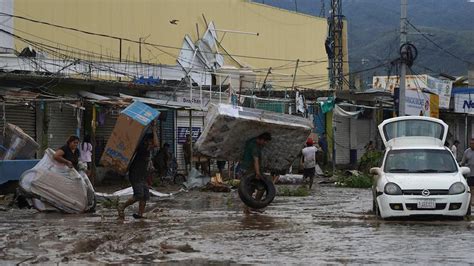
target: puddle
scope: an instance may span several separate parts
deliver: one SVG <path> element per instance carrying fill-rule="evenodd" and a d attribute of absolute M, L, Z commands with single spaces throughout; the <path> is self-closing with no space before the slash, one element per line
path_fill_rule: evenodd
<path fill-rule="evenodd" d="M 206 265 L 210 264 L 229 265 L 234 263 L 255 264 L 265 263 L 276 264 L 334 264 L 379 264 L 383 263 L 404 264 L 427 264 L 432 263 L 445 264 L 472 263 L 474 256 L 472 250 L 474 222 L 470 221 L 437 220 L 433 221 L 414 220 L 380 221 L 371 213 L 371 190 L 359 189 L 348 189 L 322 186 L 314 188 L 309 197 L 279 197 L 261 214 L 244 214 L 236 192 L 228 193 L 196 192 L 184 193 L 170 199 L 155 201 L 148 205 L 149 219 L 137 221 L 130 217 L 136 209 L 127 209 L 125 221 L 118 221 L 115 210 L 98 206 L 96 214 L 66 215 L 58 213 L 38 213 L 33 210 L 6 210 L 0 217 L 0 257 L 3 264 L 26 263 L 54 264 L 59 263 L 167 263 L 173 265 Z"/>

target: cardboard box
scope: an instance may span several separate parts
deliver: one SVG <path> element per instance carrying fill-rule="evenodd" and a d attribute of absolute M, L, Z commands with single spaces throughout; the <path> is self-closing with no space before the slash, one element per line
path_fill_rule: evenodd
<path fill-rule="evenodd" d="M 262 164 L 265 169 L 281 172 L 288 170 L 293 161 L 298 157 L 308 137 L 312 131 L 313 125 L 312 121 L 309 119 L 287 114 L 283 114 L 257 109 L 240 107 L 224 104 L 220 104 L 211 106 L 206 117 L 204 130 L 196 143 L 196 149 L 203 154 L 215 158 L 231 161 L 238 161 L 242 158 L 246 141 L 259 135 L 265 132 L 269 132 L 272 136 L 272 141 L 262 150 L 263 160 Z"/>
<path fill-rule="evenodd" d="M 143 103 L 136 101 L 121 112 L 113 131 L 108 141 L 101 159 L 101 164 L 106 167 L 114 170 L 118 173 L 124 175 L 127 173 L 129 165 L 133 158 L 137 147 L 151 122 L 158 117 L 159 113 L 160 112 Z"/>

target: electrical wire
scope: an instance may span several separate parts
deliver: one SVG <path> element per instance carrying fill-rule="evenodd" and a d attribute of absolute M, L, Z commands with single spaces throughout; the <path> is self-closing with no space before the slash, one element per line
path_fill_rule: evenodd
<path fill-rule="evenodd" d="M 115 36 L 107 34 L 97 33 L 76 28 L 64 26 L 56 24 L 38 20 L 29 18 L 22 16 L 14 15 L 2 12 L 0 12 L 0 16 L 7 16 L 31 22 L 45 25 L 58 28 L 79 32 L 85 34 L 107 38 L 109 38 L 121 41 L 125 41 L 138 44 L 145 44 L 154 47 L 167 48 L 169 49 L 195 51 L 192 49 L 187 49 L 182 47 L 178 47 L 167 45 L 145 42 L 138 41 L 127 38 Z M 236 54 L 231 54 L 227 53 L 229 56 L 236 57 L 264 60 L 275 61 L 284 61 L 289 62 L 296 61 L 296 59 L 275 58 L 271 57 L 266 57 L 246 55 Z M 306 60 L 300 60 L 300 62 L 314 62 L 317 60 L 304 59 Z M 214 52 L 199 51 L 199 52 L 214 54 Z"/>
<path fill-rule="evenodd" d="M 436 42 L 430 38 L 424 33 L 421 31 L 414 25 L 408 20 L 407 19 L 407 23 L 414 29 L 419 33 L 428 41 L 441 50 L 452 57 L 467 64 L 473 64 L 473 62 L 471 62 L 460 57 L 454 54 L 448 50 L 444 48 Z"/>

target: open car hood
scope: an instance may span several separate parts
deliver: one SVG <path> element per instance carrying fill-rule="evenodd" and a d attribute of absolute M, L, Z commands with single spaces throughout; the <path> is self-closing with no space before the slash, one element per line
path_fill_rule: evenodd
<path fill-rule="evenodd" d="M 385 120 L 378 126 L 379 132 L 384 143 L 385 147 L 395 147 L 398 145 L 405 145 L 409 142 L 418 141 L 427 145 L 443 146 L 446 140 L 448 129 L 448 125 L 439 119 L 421 116 L 403 116 Z"/>

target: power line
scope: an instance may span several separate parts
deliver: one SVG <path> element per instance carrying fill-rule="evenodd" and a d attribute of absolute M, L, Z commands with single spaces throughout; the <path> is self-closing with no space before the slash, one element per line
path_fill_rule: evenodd
<path fill-rule="evenodd" d="M 28 21 L 53 27 L 74 31 L 79 32 L 85 34 L 107 38 L 109 38 L 121 41 L 127 41 L 132 43 L 149 45 L 154 47 L 158 47 L 178 50 L 182 50 L 195 51 L 192 49 L 187 49 L 182 47 L 178 47 L 167 45 L 136 41 L 128 38 L 121 37 L 105 34 L 93 32 L 71 27 L 64 26 L 29 18 L 22 16 L 14 15 L 2 12 L 0 12 L 0 15 L 7 16 Z M 230 56 L 236 57 L 255 59 L 263 60 L 276 61 L 285 61 L 287 62 L 296 61 L 296 59 L 289 59 L 279 58 L 265 57 L 245 55 L 233 54 L 226 53 Z M 300 60 L 300 62 L 313 62 L 316 60 Z M 199 52 L 214 54 L 214 52 L 199 51 Z"/>
<path fill-rule="evenodd" d="M 408 20 L 407 19 L 407 23 L 414 29 L 419 33 L 428 41 L 441 50 L 452 57 L 467 64 L 473 64 L 473 63 L 458 56 L 454 54 L 448 50 L 444 48 L 436 42 L 430 38 L 424 33 L 421 31 L 414 25 Z"/>

